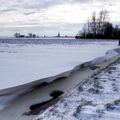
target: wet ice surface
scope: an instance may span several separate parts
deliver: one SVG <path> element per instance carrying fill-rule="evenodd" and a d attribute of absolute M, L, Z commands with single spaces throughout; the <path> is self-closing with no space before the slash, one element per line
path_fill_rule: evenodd
<path fill-rule="evenodd" d="M 89 80 L 86 80 L 83 85 L 82 87 L 74 88 L 76 89 L 72 90 L 56 104 L 46 110 L 46 111 L 39 115 L 39 117 L 33 120 L 120 120 L 120 60 L 119 62 L 111 66 L 105 70 L 101 72 L 97 75 L 92 78 L 89 78 Z"/>

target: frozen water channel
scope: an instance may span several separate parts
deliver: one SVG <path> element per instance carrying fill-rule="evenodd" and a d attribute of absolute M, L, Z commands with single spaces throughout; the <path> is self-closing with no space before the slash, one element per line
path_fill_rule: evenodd
<path fill-rule="evenodd" d="M 105 70 L 96 75 L 88 80 L 84 82 L 82 86 L 78 86 L 78 87 L 72 90 L 63 98 L 56 104 L 41 114 L 38 118 L 34 119 L 35 120 L 79 120 L 120 120 L 120 61 L 115 64 L 110 66 Z"/>

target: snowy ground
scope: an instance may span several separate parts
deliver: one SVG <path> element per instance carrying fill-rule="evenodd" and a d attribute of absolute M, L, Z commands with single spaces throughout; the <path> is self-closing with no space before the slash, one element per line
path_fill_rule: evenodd
<path fill-rule="evenodd" d="M 16 93 L 23 90 L 23 92 L 26 87 L 24 85 L 24 89 L 15 91 L 13 95 L 12 96 L 10 91 L 7 95 L 2 92 L 6 92 L 3 89 L 10 88 L 14 86 L 20 86 L 18 85 L 29 83 L 33 81 L 39 80 L 43 78 L 54 76 L 69 70 L 73 69 L 75 66 L 80 64 L 94 59 L 95 58 L 100 57 L 105 55 L 105 52 L 109 50 L 117 47 L 118 41 L 99 41 L 101 42 L 96 41 L 82 40 L 80 41 L 72 39 L 68 40 L 62 40 L 55 39 L 53 43 L 50 42 L 52 41 L 48 39 L 45 41 L 41 42 L 37 44 L 38 40 L 34 44 L 34 40 L 30 41 L 22 40 L 22 42 L 19 41 L 9 40 L 9 42 L 3 41 L 0 40 L 0 67 L 1 65 L 0 74 L 0 108 L 3 109 L 5 104 L 15 97 L 16 97 Z M 27 99 L 24 95 L 24 97 L 21 96 L 20 102 L 18 98 L 15 103 L 15 100 L 13 103 L 13 107 L 8 107 L 7 112 L 7 116 L 6 114 L 6 110 L 1 113 L 1 117 L 3 115 L 5 120 L 5 116 L 8 118 L 14 116 L 14 119 L 16 120 L 15 114 L 15 110 L 20 119 L 21 120 L 21 114 L 25 111 L 29 110 L 30 105 L 36 103 L 35 101 L 40 102 L 42 102 L 40 97 L 39 99 L 40 94 L 43 94 L 42 95 L 45 101 L 46 100 L 50 97 L 49 93 L 51 92 L 47 86 L 47 93 L 45 96 L 43 91 L 43 93 L 38 94 L 38 91 L 33 92 L 32 96 L 30 92 Z M 59 86 L 59 84 L 52 88 L 58 89 L 61 84 L 61 86 L 66 90 L 69 88 L 74 87 L 72 86 L 82 80 L 79 78 L 81 80 L 78 80 L 71 85 L 73 81 L 71 80 L 70 84 L 66 84 L 65 86 L 63 80 Z M 18 108 L 17 110 L 13 108 L 17 106 Z M 21 106 L 17 104 L 21 104 L 22 101 L 23 102 Z M 36 98 L 32 99 L 34 95 Z M 46 99 L 46 95 L 48 95 L 47 99 Z M 66 83 L 68 82 L 66 79 Z M 6 90 L 11 91 L 9 89 Z M 18 99 L 19 102 L 17 102 Z M 26 103 L 26 105 L 23 104 Z M 26 117 L 25 120 L 27 120 Z M 70 85 L 69 87 L 67 86 Z M 28 100 L 27 102 L 26 99 Z M 12 111 L 11 113 L 9 112 Z"/>
<path fill-rule="evenodd" d="M 20 86 L 18 85 L 29 83 L 33 81 L 48 77 L 57 75 L 63 72 L 73 69 L 75 66 L 87 61 L 93 60 L 95 58 L 100 57 L 105 55 L 105 52 L 116 47 L 118 43 L 116 42 L 118 41 L 99 41 L 101 42 L 95 41 L 87 41 L 83 40 L 79 41 L 73 39 L 72 41 L 71 39 L 64 43 L 64 41 L 68 40 L 62 40 L 62 41 L 58 39 L 56 43 L 56 41 L 50 44 L 49 43 L 52 40 L 45 40 L 39 44 L 24 44 L 22 41 L 28 41 L 23 39 L 21 42 L 18 40 L 16 40 L 20 42 L 17 44 L 13 44 L 14 40 L 9 40 L 9 42 L 3 41 L 0 40 L 0 90 L 8 88 L 15 86 Z M 48 42 L 48 44 L 45 42 L 45 41 L 49 41 Z"/>
<path fill-rule="evenodd" d="M 82 86 L 79 86 L 65 95 L 59 102 L 48 109 L 40 115 L 39 116 L 38 118 L 34 119 L 35 120 L 120 120 L 120 60 L 119 62 L 109 67 L 105 70 L 101 72 L 97 75 L 91 78 L 88 79 L 90 80 L 86 80 Z"/>

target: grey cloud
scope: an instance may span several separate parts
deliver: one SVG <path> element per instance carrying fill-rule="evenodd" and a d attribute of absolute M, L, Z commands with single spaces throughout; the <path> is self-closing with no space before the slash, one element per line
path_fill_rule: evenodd
<path fill-rule="evenodd" d="M 24 15 L 30 15 L 36 13 L 34 12 L 25 12 Z"/>
<path fill-rule="evenodd" d="M 0 12 L 2 13 L 14 11 L 16 11 L 18 10 L 13 8 L 10 8 L 6 9 L 1 9 Z"/>
<path fill-rule="evenodd" d="M 59 5 L 67 3 L 68 4 L 81 3 L 86 3 L 91 1 L 93 0 L 46 0 L 42 1 L 44 0 L 39 0 L 39 2 L 37 2 L 38 4 L 27 5 L 25 8 L 34 8 L 32 9 L 38 8 L 36 9 L 40 8 L 39 9 L 43 8 L 47 8 L 52 6 Z M 23 0 L 23 1 L 24 1 L 25 0 Z"/>
<path fill-rule="evenodd" d="M 7 12 L 14 10 L 13 11 L 16 9 L 31 10 L 31 11 L 34 10 L 38 10 L 45 9 L 49 7 L 51 7 L 57 5 L 68 3 L 68 4 L 81 3 L 85 3 L 90 1 L 92 0 L 11 0 L 13 1 L 7 0 L 5 1 L 1 0 L 0 3 L 1 8 L 6 6 L 6 10 L 3 10 L 4 13 L 4 11 Z"/>
<path fill-rule="evenodd" d="M 113 4 L 109 4 L 109 6 L 113 6 Z"/>

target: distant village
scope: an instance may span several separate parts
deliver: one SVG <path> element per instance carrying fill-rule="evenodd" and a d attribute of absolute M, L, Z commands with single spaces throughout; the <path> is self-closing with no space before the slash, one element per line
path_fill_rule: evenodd
<path fill-rule="evenodd" d="M 15 33 L 14 36 L 16 38 L 40 38 L 41 37 L 46 38 L 50 36 L 43 35 L 45 36 L 41 36 L 31 33 L 29 33 L 26 35 L 19 33 Z M 70 36 L 64 35 L 66 36 L 61 36 L 60 32 L 57 32 L 59 33 L 55 36 L 52 37 L 60 37 L 63 38 L 72 37 L 74 36 Z"/>

